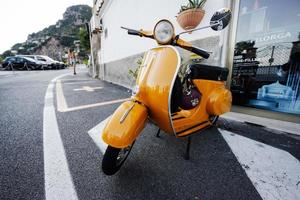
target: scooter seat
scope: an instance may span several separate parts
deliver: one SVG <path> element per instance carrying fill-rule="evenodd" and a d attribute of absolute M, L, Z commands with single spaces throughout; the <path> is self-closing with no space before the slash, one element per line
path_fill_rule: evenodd
<path fill-rule="evenodd" d="M 226 81 L 229 71 L 227 68 L 220 67 L 216 66 L 212 66 L 201 64 L 191 64 L 190 67 L 191 72 L 189 76 L 192 78 L 190 79 L 202 79 L 209 80 L 222 81 Z"/>

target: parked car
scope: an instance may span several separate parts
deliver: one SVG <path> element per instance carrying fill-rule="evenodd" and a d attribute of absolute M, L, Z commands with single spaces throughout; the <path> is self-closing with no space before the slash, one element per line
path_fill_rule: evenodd
<path fill-rule="evenodd" d="M 17 56 L 9 56 L 11 57 L 6 57 L 2 64 L 3 68 L 10 69 L 10 70 L 15 69 L 30 69 L 32 70 L 37 69 L 41 67 L 39 63 L 38 63 L 33 59 L 25 57 Z M 12 68 L 11 67 L 12 65 Z"/>
<path fill-rule="evenodd" d="M 19 56 L 32 58 L 33 59 L 37 62 L 42 66 L 42 69 L 61 69 L 65 68 L 65 64 L 61 62 L 55 60 L 47 56 L 43 55 L 19 55 Z"/>
<path fill-rule="evenodd" d="M 38 55 L 38 57 L 40 57 L 46 60 L 47 64 L 51 66 L 52 69 L 64 69 L 66 66 L 64 63 L 53 59 L 47 56 L 43 55 Z"/>
<path fill-rule="evenodd" d="M 29 58 L 35 60 L 35 62 L 39 64 L 40 68 L 38 69 L 44 69 L 42 70 L 47 69 L 51 69 L 51 66 L 49 66 L 46 60 L 46 59 L 43 58 L 39 56 L 35 55 L 17 55 L 20 57 Z"/>

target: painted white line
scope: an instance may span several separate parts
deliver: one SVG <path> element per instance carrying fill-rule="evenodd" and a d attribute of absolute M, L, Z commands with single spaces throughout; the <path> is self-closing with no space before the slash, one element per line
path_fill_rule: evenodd
<path fill-rule="evenodd" d="M 45 99 L 53 99 L 53 92 L 48 92 L 47 90 L 45 97 Z M 51 83 L 51 85 L 52 85 L 52 84 Z"/>
<path fill-rule="evenodd" d="M 46 200 L 54 200 L 61 199 L 76 200 L 78 199 L 71 175 L 69 169 L 66 157 L 64 148 L 58 127 L 55 111 L 54 103 L 53 98 L 53 94 L 54 82 L 59 78 L 70 74 L 64 74 L 52 80 L 48 87 L 45 97 L 45 103 L 43 117 L 43 136 L 44 158 L 45 187 L 45 194 Z"/>
<path fill-rule="evenodd" d="M 89 136 L 93 139 L 94 143 L 97 145 L 103 155 L 105 153 L 107 146 L 107 145 L 102 139 L 102 133 L 104 128 L 106 124 L 110 118 L 112 116 L 110 116 L 104 120 L 97 125 L 93 128 L 88 131 Z"/>
<path fill-rule="evenodd" d="M 220 129 L 219 130 L 235 155 L 249 178 L 260 195 L 265 200 L 293 200 L 300 199 L 300 162 L 288 152 L 267 145 L 227 131 Z"/>
<path fill-rule="evenodd" d="M 250 115 L 240 113 L 230 112 L 222 115 L 221 114 L 221 118 L 223 118 L 237 121 L 244 122 L 249 122 L 265 126 L 266 127 L 273 129 L 290 133 L 298 135 L 300 135 L 300 123 L 295 123 L 284 121 L 272 119 Z"/>
<path fill-rule="evenodd" d="M 66 81 L 75 81 L 73 80 L 79 81 L 86 81 L 91 82 L 94 80 L 90 79 L 79 79 L 78 77 L 78 79 L 74 77 L 73 79 L 63 79 L 61 80 L 65 83 L 64 84 L 69 82 Z M 78 82 L 80 83 L 82 82 Z"/>
<path fill-rule="evenodd" d="M 129 100 L 130 100 L 130 98 L 113 100 L 104 102 L 97 103 L 85 105 L 73 107 L 68 107 L 66 100 L 63 93 L 62 85 L 62 81 L 60 80 L 55 80 L 56 82 L 56 90 L 57 106 L 57 110 L 60 112 L 67 112 L 80 110 L 89 108 L 101 106 L 113 104 L 123 102 Z"/>
<path fill-rule="evenodd" d="M 92 92 L 96 90 L 103 89 L 103 87 L 97 87 L 83 86 L 82 88 L 72 89 L 75 91 L 81 91 Z"/>
<path fill-rule="evenodd" d="M 59 112 L 63 112 L 68 109 L 68 106 L 66 100 L 64 96 L 62 87 L 61 80 L 57 80 L 56 85 L 56 91 L 57 105 L 57 109 Z"/>
<path fill-rule="evenodd" d="M 62 80 L 64 85 L 70 85 L 77 84 L 75 85 L 84 84 L 92 84 L 95 83 L 91 81 L 93 80 L 88 81 L 74 82 L 65 82 L 65 78 L 64 80 Z"/>
<path fill-rule="evenodd" d="M 121 99 L 109 101 L 97 103 L 85 105 L 74 107 L 67 108 L 66 110 L 62 111 L 63 112 L 67 112 L 80 110 L 89 108 L 102 106 L 114 104 L 119 103 L 130 100 L 130 98 L 125 98 L 127 99 Z"/>

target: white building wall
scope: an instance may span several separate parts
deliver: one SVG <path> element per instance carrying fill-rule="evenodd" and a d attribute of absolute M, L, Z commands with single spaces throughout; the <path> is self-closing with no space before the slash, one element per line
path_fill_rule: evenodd
<path fill-rule="evenodd" d="M 126 31 L 119 27 L 123 26 L 136 29 L 152 30 L 157 21 L 161 19 L 168 19 L 173 23 L 176 33 L 183 31 L 178 24 L 176 20 L 176 16 L 181 6 L 187 3 L 187 0 L 130 0 L 110 0 L 110 3 L 104 12 L 102 17 L 103 23 L 103 31 L 101 38 L 101 53 L 100 57 L 101 63 L 106 63 L 110 62 L 143 52 L 156 45 L 156 41 L 146 38 L 141 38 L 136 36 L 128 35 Z M 206 12 L 202 21 L 198 27 L 208 25 L 211 17 L 215 11 L 223 7 L 226 7 L 228 0 L 210 0 L 205 3 L 204 9 Z M 199 31 L 190 34 L 186 34 L 182 36 L 182 38 L 189 41 L 196 40 L 212 36 L 217 36 L 223 34 L 223 31 L 217 32 L 210 29 L 207 29 Z M 107 35 L 104 33 L 107 29 Z M 220 38 L 222 42 L 222 37 L 220 37 Z"/>

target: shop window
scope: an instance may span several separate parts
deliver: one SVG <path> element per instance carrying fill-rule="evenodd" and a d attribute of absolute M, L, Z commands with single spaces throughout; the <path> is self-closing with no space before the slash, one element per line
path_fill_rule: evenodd
<path fill-rule="evenodd" d="M 233 64 L 232 72 L 231 89 L 233 96 L 233 103 L 236 105 L 248 106 L 271 110 L 296 114 L 300 115 L 300 8 L 300 0 L 241 0 L 240 5 Z"/>

